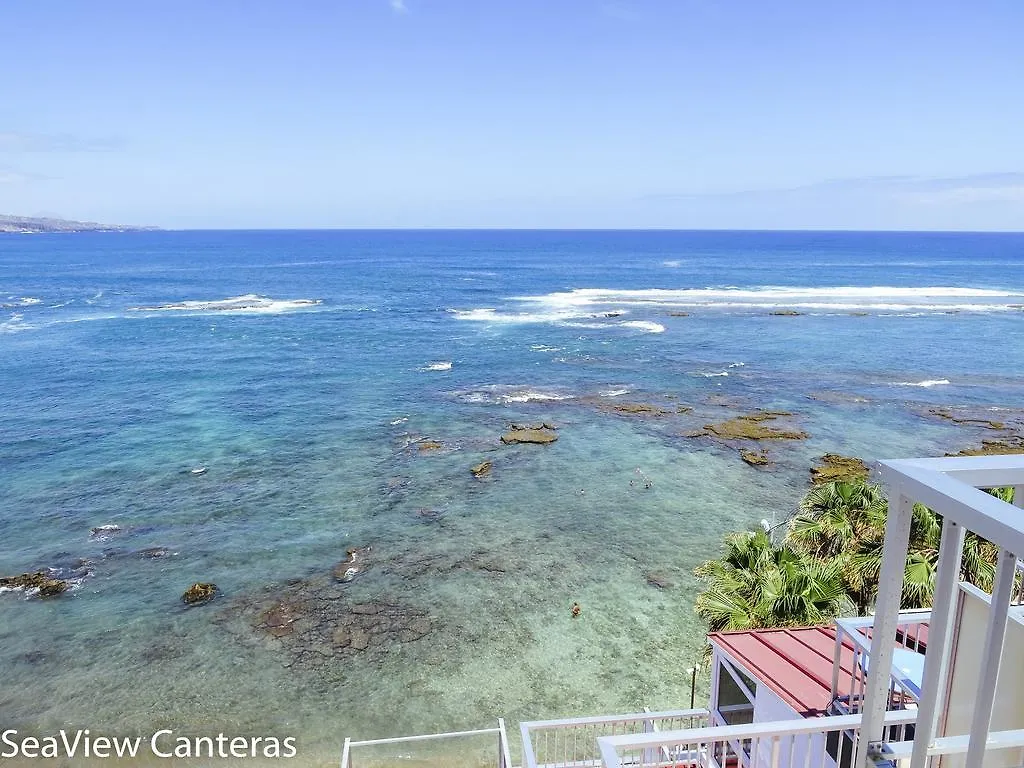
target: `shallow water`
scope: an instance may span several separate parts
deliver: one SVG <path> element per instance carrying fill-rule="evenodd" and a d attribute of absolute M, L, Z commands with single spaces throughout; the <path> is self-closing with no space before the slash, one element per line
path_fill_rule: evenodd
<path fill-rule="evenodd" d="M 0 246 L 0 451 L 0 574 L 52 567 L 83 577 L 71 594 L 47 601 L 0 594 L 0 725 L 43 732 L 74 725 L 121 735 L 172 727 L 181 732 L 295 735 L 304 765 L 334 763 L 344 738 L 492 726 L 500 715 L 514 732 L 518 720 L 688 706 L 688 668 L 700 659 L 704 634 L 693 612 L 694 566 L 714 553 L 726 531 L 786 519 L 807 487 L 808 467 L 826 450 L 876 459 L 957 451 L 997 433 L 928 416 L 929 406 L 1019 407 L 1022 393 L 1024 235 L 424 232 L 166 233 L 4 236 Z M 734 448 L 684 433 L 760 407 L 790 410 L 809 439 L 768 444 L 775 465 L 765 471 L 745 466 Z M 510 422 L 557 424 L 558 442 L 504 447 L 498 439 Z M 366 569 L 340 585 L 330 575 L 350 547 L 371 546 Z M 370 639 L 365 651 L 331 642 L 355 606 Z M 295 632 L 277 639 L 266 632 L 266 612 L 281 604 L 298 605 Z M 222 594 L 210 605 L 185 609 L 178 597 L 194 581 L 214 581 Z M 614 401 L 694 408 L 653 418 L 609 413 Z M 474 479 L 468 468 L 486 459 L 494 465 L 487 479 Z M 423 637 L 400 636 L 419 617 L 430 625 Z M 101 524 L 123 528 L 102 542 L 89 534 Z M 163 558 L 138 555 L 150 547 L 167 548 Z M 440 450 L 420 451 L 425 439 L 442 442 Z M 1012 423 L 1020 411 L 992 411 Z"/>

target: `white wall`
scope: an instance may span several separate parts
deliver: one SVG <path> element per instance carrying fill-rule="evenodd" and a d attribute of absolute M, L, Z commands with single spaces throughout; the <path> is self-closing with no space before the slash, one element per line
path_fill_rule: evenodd
<path fill-rule="evenodd" d="M 804 735 L 781 739 L 779 753 L 781 757 L 780 768 L 795 766 L 811 768 L 835 768 L 835 762 L 825 753 L 825 737 L 821 735 Z M 759 723 L 801 719 L 800 715 L 765 685 L 759 684 L 755 696 L 754 722 Z M 755 762 L 756 768 L 767 768 L 772 765 L 770 744 L 762 744 Z M 797 741 L 792 746 L 792 761 L 787 762 L 790 754 L 790 743 L 794 737 Z M 810 750 L 810 760 L 806 761 Z"/>
<path fill-rule="evenodd" d="M 976 700 L 978 679 L 981 671 L 981 656 L 985 643 L 989 611 L 989 600 L 986 594 L 968 585 L 961 585 L 956 637 L 952 660 L 952 676 L 946 716 L 942 735 L 951 736 L 969 734 Z M 1018 729 L 1024 728 L 1024 623 L 1011 610 L 997 688 L 991 731 Z M 1013 749 L 987 755 L 982 768 L 1008 768 L 1021 765 L 1024 760 L 1024 749 Z M 964 756 L 945 756 L 940 763 L 941 768 L 966 768 Z"/>

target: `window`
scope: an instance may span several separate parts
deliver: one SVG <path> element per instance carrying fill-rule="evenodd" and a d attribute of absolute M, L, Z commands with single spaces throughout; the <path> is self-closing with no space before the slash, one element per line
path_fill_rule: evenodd
<path fill-rule="evenodd" d="M 718 675 L 718 692 L 716 706 L 718 713 L 725 722 L 730 725 L 748 724 L 753 722 L 754 704 L 753 696 L 756 692 L 756 683 L 729 663 L 720 659 Z M 741 681 L 746 688 L 742 687 L 737 680 Z"/>

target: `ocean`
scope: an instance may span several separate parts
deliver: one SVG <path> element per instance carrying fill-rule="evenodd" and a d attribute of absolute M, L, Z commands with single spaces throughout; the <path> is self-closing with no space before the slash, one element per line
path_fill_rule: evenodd
<path fill-rule="evenodd" d="M 874 460 L 956 452 L 1021 427 L 1024 411 L 1024 234 L 597 231 L 213 231 L 4 235 L 0 244 L 0 577 L 49 568 L 73 587 L 55 599 L 0 593 L 0 726 L 35 734 L 80 727 L 107 734 L 224 733 L 297 738 L 300 765 L 336 765 L 342 740 L 493 726 L 497 716 L 507 721 L 689 707 L 689 668 L 701 662 L 705 632 L 694 614 L 695 566 L 718 551 L 724 534 L 760 523 L 782 527 L 809 486 L 809 468 L 827 451 Z M 733 444 L 700 433 L 706 425 L 764 409 L 788 412 L 772 422 L 806 433 L 806 439 L 760 441 L 772 464 L 748 467 Z M 511 424 L 556 427 L 557 441 L 546 445 L 501 443 Z M 215 582 L 219 595 L 208 604 L 186 608 L 180 596 L 194 582 Z"/>

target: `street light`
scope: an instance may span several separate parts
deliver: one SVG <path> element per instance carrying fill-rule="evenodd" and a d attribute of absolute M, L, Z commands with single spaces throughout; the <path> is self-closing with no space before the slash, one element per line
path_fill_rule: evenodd
<path fill-rule="evenodd" d="M 695 708 L 695 691 L 697 667 L 694 666 L 687 669 L 687 673 L 691 676 L 691 686 L 690 709 Z"/>

